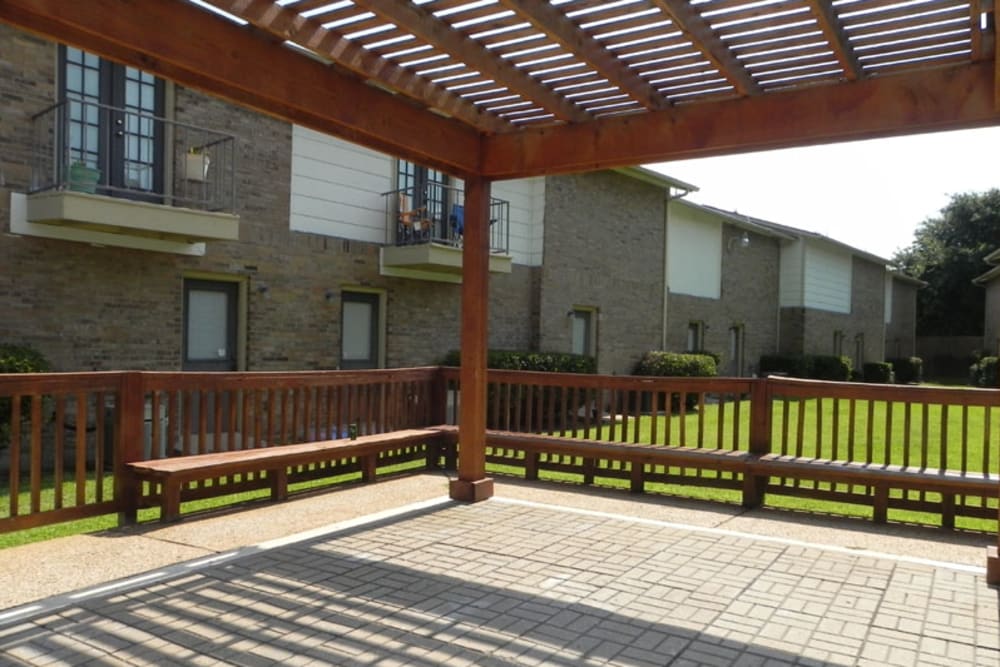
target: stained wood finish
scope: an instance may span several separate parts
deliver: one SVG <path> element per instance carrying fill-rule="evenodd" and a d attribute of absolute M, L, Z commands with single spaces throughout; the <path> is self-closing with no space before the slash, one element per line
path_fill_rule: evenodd
<path fill-rule="evenodd" d="M 485 459 L 486 402 L 489 284 L 489 214 L 490 182 L 475 177 L 465 182 L 465 228 L 463 246 L 461 360 L 460 436 L 465 445 L 460 451 L 458 463 L 458 479 L 451 482 L 450 493 L 453 499 L 468 501 L 478 501 L 492 496 L 492 484 L 485 476 Z"/>
<path fill-rule="evenodd" d="M 598 169 L 741 151 L 997 124 L 1000 119 L 1000 85 L 993 4 L 977 0 L 841 3 L 819 0 L 767 3 L 643 0 L 627 3 L 544 3 L 503 0 L 514 12 L 497 11 L 496 5 L 438 0 L 416 5 L 409 0 L 355 0 L 340 3 L 281 0 L 212 0 L 216 5 L 256 27 L 241 26 L 185 2 L 112 0 L 71 3 L 55 0 L 0 0 L 1 21 L 80 47 L 275 116 L 464 177 L 510 178 Z"/>
<path fill-rule="evenodd" d="M 272 500 L 285 500 L 288 494 L 288 468 L 353 458 L 360 460 L 363 481 L 374 482 L 378 455 L 382 452 L 389 451 L 410 445 L 441 445 L 443 435 L 438 431 L 422 429 L 407 429 L 383 434 L 359 436 L 355 439 L 336 439 L 261 449 L 231 451 L 157 460 L 137 461 L 126 464 L 129 475 L 138 481 L 155 482 L 161 486 L 161 521 L 167 522 L 177 520 L 180 516 L 181 491 L 185 483 L 255 472 L 266 472 L 270 487 Z"/>

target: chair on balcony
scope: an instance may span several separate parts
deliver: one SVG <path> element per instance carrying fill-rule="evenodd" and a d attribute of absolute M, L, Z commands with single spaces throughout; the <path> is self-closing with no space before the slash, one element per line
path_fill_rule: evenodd
<path fill-rule="evenodd" d="M 431 222 L 426 216 L 426 206 L 411 208 L 410 196 L 399 192 L 398 211 L 398 242 L 415 242 L 419 236 L 425 235 L 430 229 Z"/>

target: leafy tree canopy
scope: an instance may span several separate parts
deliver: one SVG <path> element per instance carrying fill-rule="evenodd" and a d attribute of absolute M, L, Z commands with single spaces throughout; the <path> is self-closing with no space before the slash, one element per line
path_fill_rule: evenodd
<path fill-rule="evenodd" d="M 915 240 L 910 246 L 897 252 L 892 261 L 903 271 L 928 283 L 926 287 L 918 291 L 918 309 L 917 332 L 922 335 L 982 335 L 984 319 L 984 296 L 982 288 L 973 284 L 972 279 L 989 269 L 983 257 L 1000 247 L 1000 188 L 980 193 L 955 194 L 938 216 L 924 220 L 915 232 Z"/>

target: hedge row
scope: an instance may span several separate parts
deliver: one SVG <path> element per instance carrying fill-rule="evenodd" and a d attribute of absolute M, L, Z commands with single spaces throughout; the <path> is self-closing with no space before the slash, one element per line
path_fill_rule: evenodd
<path fill-rule="evenodd" d="M 851 379 L 852 366 L 851 359 L 846 356 L 820 355 L 763 355 L 760 360 L 759 370 L 761 377 L 771 373 L 783 373 L 792 377 L 836 381 L 847 381 Z"/>
<path fill-rule="evenodd" d="M 23 373 L 46 372 L 50 370 L 50 364 L 41 353 L 29 346 L 22 346 L 7 344 L 0 344 L 0 373 Z M 11 397 L 0 397 L 0 449 L 5 448 L 9 441 L 10 433 L 10 422 L 13 411 Z M 30 412 L 30 398 L 24 397 L 21 403 L 21 414 L 27 416 Z"/>
<path fill-rule="evenodd" d="M 634 374 L 642 376 L 671 376 L 694 377 L 710 377 L 718 375 L 717 357 L 708 353 L 676 353 L 660 351 L 650 351 L 643 355 L 634 370 Z"/>
<path fill-rule="evenodd" d="M 1000 362 L 1000 358 L 993 356 L 986 356 L 970 366 L 970 374 L 969 383 L 974 386 L 981 387 L 996 388 L 998 385 L 998 362 Z"/>
<path fill-rule="evenodd" d="M 597 372 L 596 360 L 593 356 L 564 353 L 544 353 L 510 350 L 489 350 L 487 354 L 487 367 L 491 369 L 593 374 Z M 447 366 L 460 366 L 460 353 L 457 349 L 448 353 L 441 364 Z"/>

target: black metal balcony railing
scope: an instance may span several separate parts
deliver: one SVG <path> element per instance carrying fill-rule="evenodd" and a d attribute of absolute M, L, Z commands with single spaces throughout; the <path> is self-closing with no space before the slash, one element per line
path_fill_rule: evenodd
<path fill-rule="evenodd" d="M 462 245 L 465 221 L 464 192 L 461 188 L 430 181 L 426 186 L 397 189 L 383 194 L 385 200 L 387 243 L 394 245 L 406 245 L 436 243 L 458 247 Z M 490 253 L 509 253 L 510 203 L 506 200 L 491 198 L 489 212 Z"/>
<path fill-rule="evenodd" d="M 234 136 L 124 108 L 119 108 L 80 99 L 67 99 L 51 106 L 33 116 L 32 193 L 61 190 L 126 198 L 171 206 L 230 213 L 236 212 L 236 156 Z"/>

